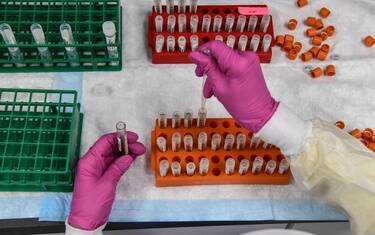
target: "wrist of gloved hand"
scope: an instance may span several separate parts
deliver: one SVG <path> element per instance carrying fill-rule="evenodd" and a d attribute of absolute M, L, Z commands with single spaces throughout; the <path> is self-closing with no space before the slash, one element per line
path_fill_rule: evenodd
<path fill-rule="evenodd" d="M 106 224 L 103 225 L 93 230 L 85 230 L 78 228 L 77 228 L 73 226 L 68 223 L 68 220 L 66 220 L 65 223 L 65 235 L 100 235 L 104 234 L 102 232 L 104 229 L 106 225 Z"/>

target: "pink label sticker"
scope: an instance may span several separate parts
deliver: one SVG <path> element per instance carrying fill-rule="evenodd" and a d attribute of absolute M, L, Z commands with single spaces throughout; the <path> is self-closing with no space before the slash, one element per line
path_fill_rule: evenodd
<path fill-rule="evenodd" d="M 268 7 L 238 7 L 238 12 L 242 15 L 268 15 L 269 13 Z"/>

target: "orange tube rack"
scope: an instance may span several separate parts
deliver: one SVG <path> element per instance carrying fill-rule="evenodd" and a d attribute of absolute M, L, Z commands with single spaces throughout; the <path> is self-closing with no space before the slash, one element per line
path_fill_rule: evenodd
<path fill-rule="evenodd" d="M 193 124 L 191 128 L 180 127 L 175 129 L 171 127 L 173 120 L 167 119 L 167 128 L 160 128 L 157 119 L 155 128 L 151 134 L 151 167 L 155 174 L 155 178 L 156 186 L 161 187 L 176 186 L 199 185 L 234 184 L 260 184 L 285 185 L 289 183 L 290 173 L 289 169 L 283 174 L 279 174 L 278 170 L 280 161 L 285 159 L 278 148 L 269 144 L 267 148 L 263 148 L 265 142 L 261 142 L 256 149 L 255 144 L 250 148 L 252 133 L 236 124 L 233 118 L 211 118 L 207 120 L 204 128 L 198 128 L 196 119 L 193 120 Z M 238 150 L 235 145 L 234 148 L 228 151 L 223 149 L 223 141 L 221 144 L 221 148 L 216 151 L 211 150 L 211 138 L 213 134 L 220 134 L 224 140 L 226 134 L 231 134 L 236 135 L 242 133 L 247 136 L 245 148 Z M 189 152 L 185 151 L 182 142 L 180 150 L 172 152 L 171 141 L 172 135 L 176 132 L 180 133 L 182 137 L 190 133 L 194 139 L 193 149 Z M 179 161 L 181 165 L 181 174 L 178 176 L 173 176 L 171 169 L 168 170 L 167 175 L 162 177 L 159 173 L 159 163 L 163 160 L 167 160 L 171 166 L 172 161 Z M 198 150 L 197 145 L 197 140 L 198 134 L 203 131 L 208 134 L 207 147 L 202 151 Z M 262 157 L 264 161 L 261 172 L 253 175 L 251 171 L 253 159 L 258 156 Z M 228 157 L 233 158 L 236 162 L 235 170 L 233 174 L 229 175 L 225 175 L 225 162 Z M 209 160 L 209 169 L 207 175 L 200 175 L 199 170 L 199 160 L 204 157 Z M 249 170 L 246 174 L 240 175 L 238 171 L 239 164 L 242 159 L 246 159 L 250 161 L 250 166 Z M 275 160 L 277 164 L 276 169 L 273 174 L 265 174 L 265 166 L 269 160 Z M 160 151 L 157 145 L 156 141 L 158 137 L 164 137 L 167 141 L 167 148 L 165 152 Z M 188 176 L 185 170 L 186 164 L 193 161 L 197 167 L 194 175 Z"/>

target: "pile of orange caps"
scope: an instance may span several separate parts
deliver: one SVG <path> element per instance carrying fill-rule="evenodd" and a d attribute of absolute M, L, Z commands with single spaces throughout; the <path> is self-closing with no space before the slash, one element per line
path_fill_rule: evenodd
<path fill-rule="evenodd" d="M 356 128 L 348 133 L 350 133 L 350 134 L 361 141 L 364 145 L 370 149 L 375 152 L 375 134 L 372 128 L 367 128 L 362 131 L 360 129 Z M 346 128 L 345 127 L 345 123 L 342 121 L 337 121 L 335 125 L 339 128 L 342 129 Z"/>
<path fill-rule="evenodd" d="M 375 43 L 375 38 L 369 35 L 365 37 L 363 41 L 366 46 L 368 47 L 372 47 Z"/>

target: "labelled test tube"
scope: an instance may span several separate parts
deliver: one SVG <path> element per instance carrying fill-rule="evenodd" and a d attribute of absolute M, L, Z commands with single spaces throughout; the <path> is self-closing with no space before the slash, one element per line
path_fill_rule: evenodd
<path fill-rule="evenodd" d="M 0 25 L 0 33 L 6 45 L 13 45 L 17 44 L 17 42 L 11 27 L 9 24 L 3 23 L 1 24 Z M 18 67 L 23 67 L 27 65 L 24 63 L 24 57 L 19 47 L 8 47 L 8 51 L 14 61 L 16 61 L 15 65 Z"/>
<path fill-rule="evenodd" d="M 75 39 L 74 41 L 72 30 L 70 25 L 66 23 L 64 23 L 60 25 L 60 32 L 65 45 L 74 45 L 75 43 Z M 75 47 L 68 47 L 70 46 L 66 47 L 65 48 L 68 58 L 74 60 L 78 60 L 79 58 L 78 52 L 77 51 Z M 78 62 L 70 62 L 70 65 L 74 67 L 78 66 L 81 64 Z"/>
<path fill-rule="evenodd" d="M 190 162 L 186 164 L 186 174 L 189 176 L 193 176 L 195 173 L 196 166 L 195 165 L 193 162 Z"/>
<path fill-rule="evenodd" d="M 207 109 L 203 107 L 201 107 L 198 112 L 197 125 L 198 128 L 202 128 L 205 127 L 206 123 L 207 113 Z"/>
<path fill-rule="evenodd" d="M 167 126 L 167 116 L 166 112 L 162 111 L 159 112 L 159 116 L 158 123 L 160 128 L 166 128 Z"/>
<path fill-rule="evenodd" d="M 164 20 L 162 16 L 161 15 L 157 15 L 155 18 L 155 29 L 157 33 L 161 33 L 163 30 L 163 22 Z"/>
<path fill-rule="evenodd" d="M 175 129 L 180 127 L 181 125 L 181 116 L 180 112 L 177 111 L 173 113 L 172 118 L 172 128 L 176 128 Z"/>
<path fill-rule="evenodd" d="M 190 0 L 190 13 L 195 14 L 197 13 L 198 4 L 198 0 Z"/>
<path fill-rule="evenodd" d="M 120 121 L 121 122 L 116 123 L 117 138 L 118 142 L 118 146 L 119 152 L 120 152 L 126 155 L 129 154 L 128 144 L 126 132 L 126 125 L 125 123 Z"/>
<path fill-rule="evenodd" d="M 199 47 L 199 39 L 197 35 L 191 35 L 190 40 L 191 50 L 194 51 Z"/>
<path fill-rule="evenodd" d="M 199 167 L 199 171 L 200 175 L 204 176 L 205 175 L 208 173 L 209 167 L 209 162 L 208 158 L 202 158 L 200 161 Z"/>
<path fill-rule="evenodd" d="M 172 14 L 174 13 L 174 9 L 175 5 L 174 4 L 174 0 L 166 0 L 166 9 L 168 14 Z"/>
<path fill-rule="evenodd" d="M 106 43 L 111 45 L 112 46 L 107 46 L 108 57 L 112 59 L 117 59 L 119 58 L 118 47 L 113 45 L 116 43 L 116 28 L 115 24 L 111 21 L 105 21 L 102 25 L 103 34 L 104 34 L 106 39 Z M 117 66 L 119 63 L 119 61 L 111 61 L 109 64 L 112 66 Z"/>
<path fill-rule="evenodd" d="M 184 114 L 184 127 L 187 128 L 191 128 L 193 124 L 193 111 L 190 109 L 189 109 L 185 111 Z"/>
<path fill-rule="evenodd" d="M 37 23 L 35 23 L 30 26 L 30 30 L 33 36 L 35 42 L 39 45 L 46 45 L 45 35 L 43 29 L 41 25 Z M 37 48 L 41 59 L 44 60 L 51 60 L 52 58 L 51 54 L 48 48 L 49 47 L 42 46 L 38 46 Z M 50 67 L 53 66 L 53 63 L 49 62 L 45 62 L 42 64 L 46 67 Z"/>
<path fill-rule="evenodd" d="M 186 38 L 184 36 L 180 36 L 178 39 L 178 47 L 180 52 L 182 53 L 186 51 L 186 43 L 187 45 Z"/>
<path fill-rule="evenodd" d="M 176 24 L 176 17 L 173 15 L 169 15 L 167 19 L 167 31 L 170 33 L 174 33 Z"/>
<path fill-rule="evenodd" d="M 281 175 L 285 174 L 288 170 L 290 166 L 290 164 L 288 160 L 286 159 L 282 159 L 279 164 L 278 173 Z"/>
<path fill-rule="evenodd" d="M 196 15 L 191 15 L 190 20 L 190 29 L 191 33 L 197 33 L 198 29 L 199 17 Z"/>
<path fill-rule="evenodd" d="M 228 175 L 232 175 L 234 173 L 235 169 L 235 160 L 232 158 L 228 158 L 225 163 L 225 174 Z"/>
<path fill-rule="evenodd" d="M 221 35 L 216 35 L 215 38 L 215 40 L 223 42 L 224 40 L 223 36 Z"/>
<path fill-rule="evenodd" d="M 175 37 L 171 35 L 167 37 L 167 51 L 170 52 L 174 52 L 175 50 Z"/>
<path fill-rule="evenodd" d="M 162 12 L 162 0 L 154 0 L 154 4 L 156 13 L 161 14 Z"/>
<path fill-rule="evenodd" d="M 240 33 L 244 32 L 246 21 L 247 20 L 245 15 L 239 15 L 237 20 L 236 31 L 238 32 L 242 32 Z"/>
<path fill-rule="evenodd" d="M 221 31 L 222 23 L 222 16 L 218 15 L 215 15 L 214 17 L 213 28 L 213 32 L 219 32 Z"/>
<path fill-rule="evenodd" d="M 227 134 L 224 141 L 224 150 L 228 151 L 232 149 L 233 149 L 234 144 L 235 140 L 235 136 L 232 134 Z"/>
<path fill-rule="evenodd" d="M 245 148 L 246 144 L 246 135 L 242 133 L 241 133 L 237 135 L 236 140 L 236 146 L 237 150 L 241 150 Z"/>
<path fill-rule="evenodd" d="M 181 134 L 177 132 L 175 132 L 174 134 L 173 132 L 172 139 L 172 150 L 173 152 L 177 152 L 180 149 L 181 145 Z"/>
<path fill-rule="evenodd" d="M 186 12 L 186 0 L 178 0 L 178 13 L 179 13 L 181 14 Z"/>
<path fill-rule="evenodd" d="M 207 141 L 208 137 L 206 132 L 200 132 L 198 136 L 198 148 L 200 151 L 204 151 L 206 149 L 207 145 Z"/>
<path fill-rule="evenodd" d="M 178 31 L 181 32 L 186 32 L 186 23 L 187 25 L 186 15 L 184 14 L 179 14 L 178 17 Z"/>
<path fill-rule="evenodd" d="M 275 170 L 277 165 L 276 162 L 277 161 L 271 160 L 267 162 L 265 169 L 265 173 L 271 175 L 273 174 Z"/>
<path fill-rule="evenodd" d="M 162 152 L 166 152 L 167 150 L 167 141 L 165 137 L 159 136 L 161 137 L 158 137 L 156 141 L 157 143 L 157 145 L 160 151 Z"/>
<path fill-rule="evenodd" d="M 233 35 L 228 35 L 226 44 L 228 44 L 226 45 L 232 48 L 234 48 L 235 43 L 236 39 L 237 38 Z"/>
<path fill-rule="evenodd" d="M 228 14 L 226 17 L 225 27 L 225 31 L 228 32 L 232 32 L 235 19 L 235 16 L 232 14 Z"/>
<path fill-rule="evenodd" d="M 263 38 L 262 44 L 262 48 L 263 52 L 268 52 L 270 48 L 272 40 L 272 36 L 269 34 L 265 34 Z"/>
<path fill-rule="evenodd" d="M 211 16 L 209 14 L 205 14 L 203 17 L 202 22 L 202 32 L 209 32 L 211 23 Z"/>
<path fill-rule="evenodd" d="M 213 135 L 211 139 L 211 149 L 212 151 L 216 151 L 220 148 L 221 144 L 221 135 L 217 133 Z"/>
<path fill-rule="evenodd" d="M 241 35 L 238 42 L 238 50 L 243 51 L 245 51 L 247 47 L 248 40 L 248 36 L 246 35 Z"/>
<path fill-rule="evenodd" d="M 180 176 L 181 174 L 181 164 L 177 161 L 173 161 L 171 165 L 171 169 L 173 177 L 174 176 Z"/>
<path fill-rule="evenodd" d="M 260 36 L 256 34 L 252 36 L 250 43 L 250 50 L 254 52 L 256 52 L 258 49 L 260 42 Z"/>
<path fill-rule="evenodd" d="M 166 160 L 161 160 L 159 163 L 159 173 L 161 177 L 165 177 L 167 175 L 169 167 L 169 162 Z"/>
<path fill-rule="evenodd" d="M 184 147 L 185 151 L 188 151 L 189 152 L 193 150 L 193 137 L 189 134 L 188 134 L 184 136 Z"/>
<path fill-rule="evenodd" d="M 264 15 L 261 20 L 260 24 L 260 28 L 259 31 L 261 32 L 265 32 L 263 33 L 267 32 L 270 22 L 271 17 L 269 16 L 271 15 Z"/>
<path fill-rule="evenodd" d="M 264 161 L 262 157 L 257 156 L 254 160 L 253 163 L 252 170 L 252 174 L 258 174 L 262 169 L 262 168 Z"/>
<path fill-rule="evenodd" d="M 258 17 L 254 15 L 252 15 L 249 17 L 248 30 L 250 32 L 255 32 L 258 20 Z"/>
<path fill-rule="evenodd" d="M 165 39 L 163 35 L 157 35 L 156 37 L 155 46 L 155 50 L 157 53 L 161 53 L 163 49 L 164 45 L 164 43 Z"/>
<path fill-rule="evenodd" d="M 250 161 L 246 159 L 242 159 L 239 165 L 239 174 L 241 175 L 245 175 L 247 173 L 250 166 Z"/>

